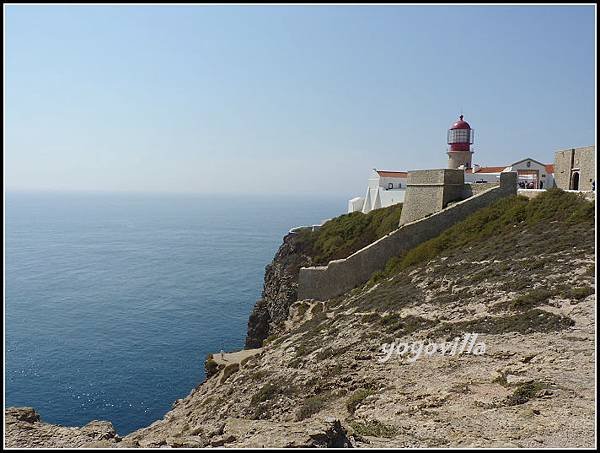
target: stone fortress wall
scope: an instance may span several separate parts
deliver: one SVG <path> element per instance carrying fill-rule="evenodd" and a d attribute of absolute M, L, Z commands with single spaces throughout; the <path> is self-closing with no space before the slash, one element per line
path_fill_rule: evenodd
<path fill-rule="evenodd" d="M 592 183 L 595 182 L 595 145 L 558 151 L 555 153 L 554 168 L 554 178 L 556 186 L 564 190 L 574 189 L 573 184 L 573 174 L 578 173 L 579 179 L 578 190 L 585 191 L 589 191 L 593 190 Z"/>
<path fill-rule="evenodd" d="M 409 172 L 408 176 L 406 193 L 400 221 L 401 225 L 420 219 L 435 212 L 440 211 L 446 207 L 450 202 L 462 200 L 465 196 L 464 170 L 452 169 L 434 169 Z"/>
<path fill-rule="evenodd" d="M 489 205 L 499 199 L 516 194 L 517 186 L 517 172 L 507 172 L 500 174 L 500 185 L 493 185 L 481 191 L 477 190 L 473 195 L 469 196 L 470 186 L 463 183 L 460 188 L 461 193 L 470 197 L 454 203 L 449 206 L 443 207 L 458 196 L 457 179 L 452 170 L 424 170 L 425 175 L 417 175 L 414 179 L 414 196 L 409 198 L 408 190 L 404 209 L 408 208 L 409 216 L 414 216 L 416 212 L 425 212 L 426 217 L 404 223 L 396 230 L 344 259 L 331 261 L 327 266 L 301 268 L 299 273 L 298 300 L 308 299 L 325 300 L 338 296 L 368 281 L 374 272 L 383 270 L 389 259 L 399 255 L 424 242 L 437 236 L 446 229 L 465 218 L 476 210 Z M 431 199 L 425 208 L 412 208 L 406 205 L 414 202 L 419 203 L 426 199 L 425 194 L 431 195 Z M 439 182 L 445 180 L 449 182 L 444 199 L 444 186 Z M 434 211 L 435 206 L 439 206 L 438 211 Z M 428 178 L 429 182 L 423 183 Z"/>

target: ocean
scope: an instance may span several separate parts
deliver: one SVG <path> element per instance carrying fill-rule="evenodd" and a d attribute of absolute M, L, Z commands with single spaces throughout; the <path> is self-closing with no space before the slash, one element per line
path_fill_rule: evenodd
<path fill-rule="evenodd" d="M 162 418 L 176 399 L 184 397 L 204 379 L 203 361 L 208 353 L 243 348 L 249 313 L 261 293 L 265 266 L 270 263 L 286 232 L 294 226 L 318 223 L 344 212 L 346 200 L 339 198 L 202 195 L 164 195 L 7 192 L 5 204 L 5 406 L 33 406 L 46 422 L 78 427 L 92 420 L 110 420 L 122 436 Z"/>

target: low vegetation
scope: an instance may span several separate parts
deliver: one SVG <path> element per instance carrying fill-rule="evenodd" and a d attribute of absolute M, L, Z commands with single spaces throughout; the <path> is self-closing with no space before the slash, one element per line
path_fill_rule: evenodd
<path fill-rule="evenodd" d="M 347 410 L 351 413 L 349 414 L 353 414 L 356 410 L 363 402 L 366 398 L 374 394 L 374 391 L 370 389 L 359 389 L 349 397 L 346 404 Z"/>
<path fill-rule="evenodd" d="M 251 418 L 256 419 L 261 419 L 270 418 L 272 405 L 277 398 L 284 396 L 290 397 L 298 392 L 298 388 L 289 382 L 283 381 L 275 383 L 268 382 L 259 389 L 252 397 L 250 401 L 250 406 Z"/>
<path fill-rule="evenodd" d="M 304 420 L 321 411 L 327 402 L 330 396 L 329 394 L 320 394 L 322 395 L 317 395 L 307 398 L 298 409 L 296 413 L 296 420 Z"/>
<path fill-rule="evenodd" d="M 220 369 L 218 364 L 213 358 L 212 354 L 209 354 L 206 359 L 205 362 L 205 373 L 207 378 L 209 378 L 217 373 Z"/>
<path fill-rule="evenodd" d="M 509 406 L 513 406 L 523 404 L 527 402 L 531 399 L 535 397 L 540 391 L 547 388 L 549 386 L 547 384 L 540 382 L 530 382 L 532 383 L 521 384 L 514 390 L 513 394 L 507 397 L 506 404 Z"/>
<path fill-rule="evenodd" d="M 538 309 L 532 309 L 524 312 L 512 315 L 496 316 L 487 316 L 473 320 L 450 323 L 444 323 L 436 329 L 436 334 L 445 336 L 450 339 L 468 332 L 476 332 L 486 334 L 502 334 L 512 332 L 524 334 L 536 332 L 545 332 L 558 331 L 573 326 L 574 322 L 570 318 Z"/>
<path fill-rule="evenodd" d="M 387 438 L 391 438 L 395 436 L 398 432 L 397 428 L 383 423 L 377 420 L 372 420 L 364 422 L 358 421 L 354 421 L 350 422 L 350 426 L 351 426 L 355 434 L 362 436 L 366 436 Z"/>
<path fill-rule="evenodd" d="M 356 212 L 339 216 L 326 222 L 320 229 L 313 231 L 308 229 L 298 232 L 298 246 L 307 254 L 313 257 L 314 264 L 325 265 L 331 260 L 345 258 L 369 244 L 398 228 L 402 207 L 401 203 L 392 206 L 371 211 L 367 214 Z"/>
<path fill-rule="evenodd" d="M 435 238 L 417 246 L 401 257 L 393 258 L 388 264 L 385 274 L 390 275 L 410 266 L 430 260 L 450 250 L 482 243 L 489 238 L 500 235 L 512 236 L 517 232 L 532 228 L 540 225 L 554 222 L 558 223 L 557 227 L 562 225 L 585 224 L 593 227 L 594 219 L 594 204 L 578 195 L 558 189 L 551 189 L 535 198 L 530 200 L 522 196 L 515 196 L 502 199 L 491 205 L 475 212 L 465 220 L 456 224 Z M 553 232 L 559 240 L 561 231 L 557 228 Z M 559 250 L 562 244 L 558 241 Z"/>

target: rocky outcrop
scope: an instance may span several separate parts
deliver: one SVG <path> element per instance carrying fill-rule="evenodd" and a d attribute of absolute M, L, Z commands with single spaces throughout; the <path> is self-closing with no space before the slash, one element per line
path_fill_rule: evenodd
<path fill-rule="evenodd" d="M 257 301 L 249 318 L 245 348 L 249 349 L 261 347 L 264 340 L 275 331 L 287 318 L 289 307 L 297 300 L 298 276 L 300 267 L 312 265 L 312 259 L 298 234 L 291 233 L 286 235 L 271 264 L 266 267 L 262 297 Z"/>
<path fill-rule="evenodd" d="M 115 446 L 121 439 L 117 434 L 112 424 L 106 421 L 93 421 L 80 428 L 59 426 L 42 422 L 38 413 L 33 408 L 22 407 L 18 408 L 9 408 L 5 409 L 6 447 L 13 448 L 25 447 L 64 448 L 93 447 L 98 448 Z"/>

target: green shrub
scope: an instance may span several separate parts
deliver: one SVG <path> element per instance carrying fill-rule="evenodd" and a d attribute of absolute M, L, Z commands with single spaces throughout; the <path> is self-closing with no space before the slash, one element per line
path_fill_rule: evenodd
<path fill-rule="evenodd" d="M 368 396 L 375 394 L 371 389 L 359 389 L 349 397 L 346 404 L 347 410 L 351 413 L 349 414 L 353 414 L 356 410 Z"/>
<path fill-rule="evenodd" d="M 449 338 L 462 335 L 463 333 L 474 332 L 485 334 L 502 334 L 510 332 L 514 332 L 523 334 L 535 332 L 543 332 L 558 331 L 573 326 L 574 322 L 571 318 L 538 309 L 532 309 L 523 312 L 504 316 L 487 316 L 473 320 L 450 323 L 442 323 L 435 331 L 435 335 L 445 335 Z"/>
<path fill-rule="evenodd" d="M 377 271 L 372 275 L 370 279 L 367 283 L 367 286 L 372 286 L 378 283 L 386 278 L 386 276 L 385 272 L 381 271 Z"/>
<path fill-rule="evenodd" d="M 588 287 L 583 287 L 573 288 L 566 290 L 563 294 L 566 298 L 578 300 L 581 300 L 595 293 L 595 289 L 591 286 L 586 286 Z"/>
<path fill-rule="evenodd" d="M 384 328 L 385 331 L 389 333 L 400 332 L 403 334 L 408 334 L 427 327 L 431 326 L 434 322 L 418 316 L 408 315 L 402 318 L 397 312 L 392 314 L 389 314 L 380 318 L 380 323 Z"/>
<path fill-rule="evenodd" d="M 216 374 L 219 370 L 220 369 L 218 364 L 213 358 L 212 354 L 209 354 L 206 359 L 204 364 L 205 370 L 205 374 L 207 378 L 207 379 L 211 377 Z"/>
<path fill-rule="evenodd" d="M 255 393 L 251 399 L 251 404 L 256 404 L 267 401 L 271 399 L 277 395 L 278 391 L 278 387 L 271 383 L 267 383 L 256 393 Z"/>
<path fill-rule="evenodd" d="M 544 383 L 538 382 L 533 382 L 520 385 L 514 390 L 513 394 L 507 397 L 506 404 L 510 406 L 518 405 L 523 404 L 527 402 L 532 398 L 536 396 L 539 391 L 548 387 L 548 385 Z"/>
<path fill-rule="evenodd" d="M 296 413 L 296 419 L 299 421 L 306 419 L 319 412 L 323 408 L 327 401 L 327 395 L 317 395 L 305 399 L 301 406 L 298 409 Z"/>
<path fill-rule="evenodd" d="M 268 401 L 272 399 L 278 395 L 290 395 L 296 393 L 297 389 L 292 385 L 288 382 L 279 382 L 275 384 L 269 382 L 264 385 L 257 393 L 255 393 L 251 399 L 251 404 L 256 404 Z"/>
<path fill-rule="evenodd" d="M 559 292 L 556 290 L 552 290 L 544 288 L 539 288 L 528 291 L 527 293 L 521 295 L 510 301 L 499 303 L 494 307 L 494 311 L 497 311 L 501 309 L 507 309 L 517 311 L 523 311 L 528 310 L 548 302 L 549 299 L 555 296 Z"/>
<path fill-rule="evenodd" d="M 355 433 L 361 436 L 366 436 L 387 438 L 391 438 L 395 436 L 398 432 L 397 428 L 383 423 L 376 420 L 363 422 L 355 421 L 350 422 L 350 426 L 351 426 Z"/>
<path fill-rule="evenodd" d="M 265 347 L 276 340 L 278 336 L 277 334 L 271 334 L 264 340 L 263 341 L 263 347 Z"/>
<path fill-rule="evenodd" d="M 362 321 L 365 323 L 376 323 L 381 322 L 382 317 L 380 314 L 376 313 L 369 313 L 362 316 Z"/>
<path fill-rule="evenodd" d="M 277 396 L 294 394 L 298 392 L 298 388 L 285 381 L 283 381 L 276 384 L 271 383 L 267 383 L 260 388 L 252 397 L 250 403 L 251 417 L 254 419 L 270 418 L 273 401 Z"/>

